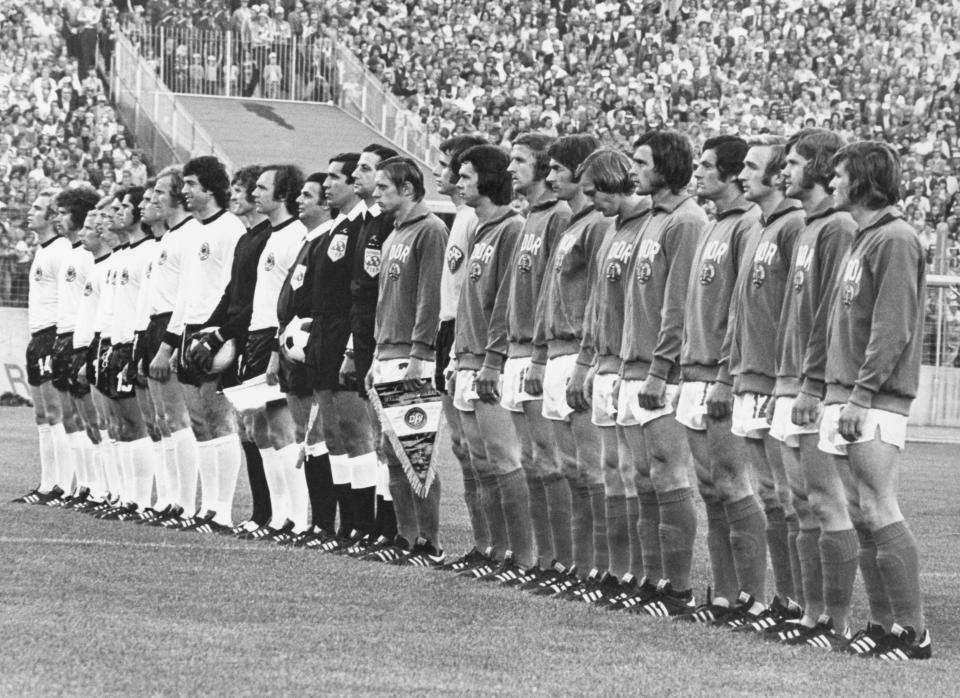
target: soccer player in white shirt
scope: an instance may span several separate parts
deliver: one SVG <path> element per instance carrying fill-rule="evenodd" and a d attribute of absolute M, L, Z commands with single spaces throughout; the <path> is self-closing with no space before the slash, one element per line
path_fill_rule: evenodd
<path fill-rule="evenodd" d="M 65 480 L 72 477 L 72 469 L 69 465 L 69 443 L 63 423 L 62 402 L 52 383 L 52 361 L 56 332 L 58 279 L 61 266 L 71 250 L 70 242 L 55 232 L 55 190 L 45 190 L 37 196 L 28 213 L 27 224 L 29 230 L 37 236 L 39 244 L 30 270 L 28 304 L 28 321 L 31 338 L 26 351 L 27 374 L 39 432 L 41 473 L 39 486 L 15 501 L 26 503 L 45 503 L 58 498 L 71 488 L 71 483 Z"/>

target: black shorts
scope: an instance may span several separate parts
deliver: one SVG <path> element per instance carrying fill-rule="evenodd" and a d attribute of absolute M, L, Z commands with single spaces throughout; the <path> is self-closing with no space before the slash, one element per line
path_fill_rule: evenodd
<path fill-rule="evenodd" d="M 152 316 L 145 331 L 141 332 L 139 340 L 135 342 L 135 349 L 134 360 L 138 363 L 138 367 L 145 375 L 149 375 L 149 366 L 162 345 L 164 336 L 172 313 L 168 312 Z"/>
<path fill-rule="evenodd" d="M 360 396 L 366 400 L 365 378 L 371 367 L 375 353 L 376 343 L 375 339 L 376 305 L 354 305 L 351 310 L 351 332 L 353 340 L 354 363 L 356 368 L 357 384 L 356 388 Z"/>
<path fill-rule="evenodd" d="M 52 360 L 52 382 L 55 388 L 63 393 L 70 390 L 70 373 L 73 363 L 73 332 L 57 334 L 54 345 Z"/>
<path fill-rule="evenodd" d="M 111 343 L 109 339 L 99 337 L 95 340 L 96 348 L 96 354 L 93 385 L 97 388 L 99 392 L 108 397 L 111 395 L 111 389 L 112 385 L 109 379 L 109 364 L 111 349 Z"/>
<path fill-rule="evenodd" d="M 132 345 L 132 358 L 126 370 L 126 381 L 137 387 L 146 387 L 147 383 L 146 375 L 149 375 L 149 362 L 144 362 L 144 331 L 136 331 Z M 139 371 L 144 370 L 142 374 Z"/>
<path fill-rule="evenodd" d="M 88 346 L 74 349 L 71 358 L 69 391 L 72 396 L 76 398 L 82 398 L 89 394 L 90 390 L 91 378 L 94 374 L 94 370 L 93 363 L 95 359 L 95 352 Z M 80 383 L 79 376 L 82 371 L 88 383 Z"/>
<path fill-rule="evenodd" d="M 436 348 L 435 361 L 435 384 L 438 391 L 446 394 L 444 372 L 450 361 L 450 352 L 454 342 L 455 336 L 455 319 L 442 321 L 439 325 L 435 344 Z"/>
<path fill-rule="evenodd" d="M 270 328 L 262 330 L 257 330 L 249 333 L 242 352 L 237 358 L 238 376 L 241 382 L 257 377 L 266 373 L 271 356 L 276 346 L 276 328 Z"/>
<path fill-rule="evenodd" d="M 54 347 L 57 337 L 55 325 L 32 334 L 25 353 L 25 359 L 27 370 L 28 385 L 35 387 L 39 386 L 53 378 L 53 359 Z"/>
<path fill-rule="evenodd" d="M 133 347 L 132 342 L 113 345 L 109 355 L 108 367 L 107 371 L 110 384 L 110 392 L 108 396 L 115 399 L 135 397 L 135 384 L 128 380 L 128 372 L 133 360 Z"/>
<path fill-rule="evenodd" d="M 293 362 L 286 358 L 281 351 L 280 356 L 280 369 L 279 374 L 281 391 L 302 398 L 311 397 L 316 381 L 315 374 L 310 364 Z"/>
<path fill-rule="evenodd" d="M 339 382 L 339 372 L 351 330 L 350 316 L 346 314 L 341 315 L 322 315 L 315 317 L 310 329 L 310 336 L 306 349 L 306 362 L 313 372 L 314 386 L 317 390 L 328 390 L 337 391 L 345 389 Z"/>
<path fill-rule="evenodd" d="M 177 367 L 177 375 L 179 382 L 197 387 L 201 386 L 204 382 L 208 382 L 213 378 L 195 370 L 191 362 L 188 361 L 187 350 L 189 346 L 193 335 L 203 328 L 201 325 L 186 325 L 183 330 L 178 354 Z"/>

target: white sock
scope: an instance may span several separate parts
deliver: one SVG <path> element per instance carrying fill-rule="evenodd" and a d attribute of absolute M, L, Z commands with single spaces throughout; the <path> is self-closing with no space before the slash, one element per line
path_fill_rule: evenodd
<path fill-rule="evenodd" d="M 78 491 L 84 478 L 84 449 L 85 445 L 89 440 L 84 431 L 78 431 L 67 434 L 70 457 L 68 463 L 70 470 L 69 475 L 64 468 L 65 476 L 71 481 L 76 477 L 76 487 Z"/>
<path fill-rule="evenodd" d="M 103 465 L 106 488 L 111 496 L 116 498 L 121 496 L 121 491 L 120 466 L 118 458 L 117 442 L 113 439 L 109 437 L 101 443 L 103 459 Z"/>
<path fill-rule="evenodd" d="M 119 466 L 119 493 L 121 500 L 126 503 L 135 502 L 133 482 L 134 480 L 134 468 L 132 460 L 131 442 L 118 441 L 116 445 L 117 458 Z"/>
<path fill-rule="evenodd" d="M 228 434 L 213 440 L 214 447 L 216 452 L 216 470 L 214 474 L 214 511 L 216 511 L 215 522 L 225 526 L 233 526 L 232 511 L 237 481 L 243 458 L 242 448 L 238 434 Z"/>
<path fill-rule="evenodd" d="M 144 437 L 130 444 L 131 461 L 132 485 L 134 500 L 141 510 L 151 507 L 154 484 L 154 480 L 159 468 L 159 458 L 154 443 L 149 437 Z"/>
<path fill-rule="evenodd" d="M 278 450 L 281 461 L 286 488 L 287 498 L 289 509 L 289 517 L 294 523 L 294 531 L 298 533 L 309 527 L 308 515 L 309 505 L 309 499 L 303 467 L 296 468 L 301 449 L 299 445 L 294 443 Z"/>
<path fill-rule="evenodd" d="M 289 516 L 291 512 L 283 470 L 283 460 L 280 452 L 272 448 L 260 449 L 263 464 L 265 477 L 267 481 L 271 505 L 271 519 L 267 524 L 273 528 L 280 528 Z"/>
<path fill-rule="evenodd" d="M 189 427 L 177 431 L 172 434 L 171 439 L 174 445 L 175 455 L 174 463 L 176 468 L 170 471 L 175 475 L 170 485 L 175 485 L 175 501 L 183 510 L 186 515 L 190 516 L 195 512 L 197 487 L 197 477 L 199 453 L 198 444 L 192 431 Z"/>
<path fill-rule="evenodd" d="M 217 455 L 214 440 L 197 442 L 197 470 L 199 475 L 200 491 L 200 504 L 197 513 L 204 516 L 209 511 L 216 511 L 213 505 L 214 499 L 214 489 L 216 485 Z"/>
<path fill-rule="evenodd" d="M 376 487 L 376 495 L 383 498 L 384 501 L 392 501 L 392 497 L 389 485 L 390 478 L 389 469 L 387 463 L 381 460 L 378 465 L 378 479 Z"/>
<path fill-rule="evenodd" d="M 48 424 L 39 424 L 37 426 L 39 441 L 39 450 L 41 470 L 39 491 L 44 492 L 50 491 L 56 484 L 55 470 L 56 466 L 53 441 L 51 433 L 51 426 Z"/>
<path fill-rule="evenodd" d="M 69 494 L 73 488 L 73 482 L 74 468 L 71 462 L 70 443 L 63 424 L 58 423 L 51 426 L 51 434 L 54 446 L 56 482 L 64 492 Z"/>
<path fill-rule="evenodd" d="M 109 493 L 104 465 L 106 448 L 106 441 L 101 441 L 101 444 L 94 444 L 89 470 L 90 478 L 90 485 L 89 483 L 91 497 L 100 500 L 105 499 Z"/>
<path fill-rule="evenodd" d="M 175 478 L 171 485 L 171 460 L 175 466 L 175 448 L 171 438 L 163 437 L 157 445 L 157 451 L 159 455 L 159 466 L 155 477 L 157 494 L 156 509 L 160 511 L 176 503 Z"/>
<path fill-rule="evenodd" d="M 352 489 L 364 489 L 376 487 L 379 479 L 379 462 L 375 451 L 359 455 L 350 459 L 350 481 Z"/>

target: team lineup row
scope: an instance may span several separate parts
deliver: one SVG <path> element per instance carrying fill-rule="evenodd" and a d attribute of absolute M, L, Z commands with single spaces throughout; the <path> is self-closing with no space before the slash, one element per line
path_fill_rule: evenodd
<path fill-rule="evenodd" d="M 896 472 L 919 374 L 924 264 L 920 242 L 899 211 L 897 154 L 880 142 L 849 143 L 827 130 L 807 129 L 790 138 L 721 136 L 707 141 L 697 159 L 683 134 L 660 130 L 640 136 L 631 155 L 599 147 L 591 136 L 520 135 L 509 152 L 467 135 L 445 141 L 436 184 L 457 208 L 450 230 L 424 206 L 424 175 L 416 163 L 380 145 L 332 157 L 325 172 L 306 176 L 290 165 L 243 168 L 232 179 L 212 156 L 164 170 L 144 189 L 131 188 L 103 200 L 83 188 L 40 194 L 29 218 L 42 243 L 31 275 L 28 365 L 40 432 L 41 484 L 21 500 L 84 509 L 100 516 L 264 540 L 400 564 L 441 567 L 469 576 L 630 612 L 730 627 L 783 642 L 887 659 L 928 658 L 931 645 L 923 618 L 916 543 L 897 505 Z M 414 392 L 431 381 L 440 392 L 461 474 L 475 547 L 455 560 L 443 554 L 439 536 L 440 481 L 416 490 L 366 400 L 367 389 L 393 381 Z M 705 603 L 695 604 L 690 576 L 697 525 L 693 486 L 706 505 L 712 583 Z M 284 394 L 237 416 L 222 390 L 262 381 Z M 234 489 L 245 458 L 254 501 L 250 519 L 233 526 Z M 849 608 L 859 566 L 869 602 L 870 622 L 853 634 Z M 696 198 L 713 202 L 717 215 L 710 220 Z M 767 555 L 775 575 L 767 604 Z M 523 216 L 512 204 L 518 193 L 526 203 Z"/>

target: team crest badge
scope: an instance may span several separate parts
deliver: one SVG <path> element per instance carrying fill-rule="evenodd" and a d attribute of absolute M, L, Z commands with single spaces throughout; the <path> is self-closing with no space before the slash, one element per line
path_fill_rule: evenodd
<path fill-rule="evenodd" d="M 119 281 L 120 285 L 126 285 L 129 281 L 129 270 L 125 268 L 121 272 Z"/>
<path fill-rule="evenodd" d="M 76 279 L 76 271 L 73 266 L 69 266 L 65 273 L 65 278 L 66 282 L 71 283 Z"/>
<path fill-rule="evenodd" d="M 270 252 L 267 257 L 264 264 L 264 270 L 270 272 L 275 266 L 275 258 L 274 253 Z"/>
<path fill-rule="evenodd" d="M 800 293 L 802 291 L 805 281 L 805 273 L 803 269 L 797 269 L 794 275 L 793 282 L 793 286 L 796 293 Z"/>
<path fill-rule="evenodd" d="M 348 235 L 341 233 L 334 236 L 331 240 L 327 254 L 330 260 L 334 262 L 340 261 L 346 254 L 348 239 Z"/>
<path fill-rule="evenodd" d="M 400 263 L 394 262 L 390 264 L 388 272 L 388 278 L 391 280 L 395 280 L 399 278 L 401 274 Z"/>
<path fill-rule="evenodd" d="M 470 265 L 469 272 L 469 277 L 471 281 L 475 281 L 479 280 L 482 275 L 483 270 L 483 266 L 477 261 L 473 261 Z"/>
<path fill-rule="evenodd" d="M 145 270 L 145 277 L 149 279 L 151 275 L 152 271 L 152 262 L 149 262 Z"/>
<path fill-rule="evenodd" d="M 716 265 L 712 262 L 707 262 L 701 269 L 699 276 L 699 281 L 701 285 L 708 285 L 712 284 L 716 277 Z"/>
<path fill-rule="evenodd" d="M 859 284 L 852 281 L 848 281 L 844 283 L 841 293 L 841 301 L 845 308 L 850 306 L 857 295 L 859 291 Z"/>
<path fill-rule="evenodd" d="M 291 276 L 290 285 L 295 290 L 299 289 L 303 284 L 305 276 L 306 266 L 302 264 L 298 264 L 295 268 Z"/>
<path fill-rule="evenodd" d="M 765 266 L 761 264 L 756 264 L 752 271 L 751 278 L 751 282 L 754 287 L 759 288 L 764 284 L 767 274 Z"/>
<path fill-rule="evenodd" d="M 205 242 L 201 244 L 199 251 L 199 260 L 203 261 L 209 258 L 210 254 L 210 248 L 209 243 Z"/>
<path fill-rule="evenodd" d="M 532 266 L 532 256 L 528 253 L 524 253 L 520 255 L 517 263 L 517 267 L 520 272 L 527 273 L 531 272 Z"/>
<path fill-rule="evenodd" d="M 447 251 L 446 260 L 448 268 L 451 273 L 455 273 L 460 267 L 465 256 L 463 251 L 459 247 L 454 245 Z"/>
<path fill-rule="evenodd" d="M 93 287 L 92 283 L 88 281 L 85 285 L 83 290 L 83 294 L 84 296 L 88 296 L 92 295 L 93 291 Z"/>
<path fill-rule="evenodd" d="M 636 273 L 637 281 L 642 285 L 648 282 L 652 275 L 652 266 L 648 260 L 639 260 Z"/>
<path fill-rule="evenodd" d="M 158 265 L 161 266 L 165 264 L 167 260 L 167 252 L 168 251 L 164 250 L 160 253 L 158 260 Z"/>
<path fill-rule="evenodd" d="M 371 277 L 375 277 L 380 273 L 381 259 L 381 251 L 378 249 L 373 249 L 367 248 L 364 252 L 364 271 Z"/>
<path fill-rule="evenodd" d="M 618 282 L 622 275 L 622 266 L 620 262 L 616 261 L 612 261 L 607 267 L 605 271 L 605 278 L 610 282 Z"/>
<path fill-rule="evenodd" d="M 39 283 L 42 279 L 43 273 L 41 268 L 37 267 L 34 272 L 34 280 Z"/>

